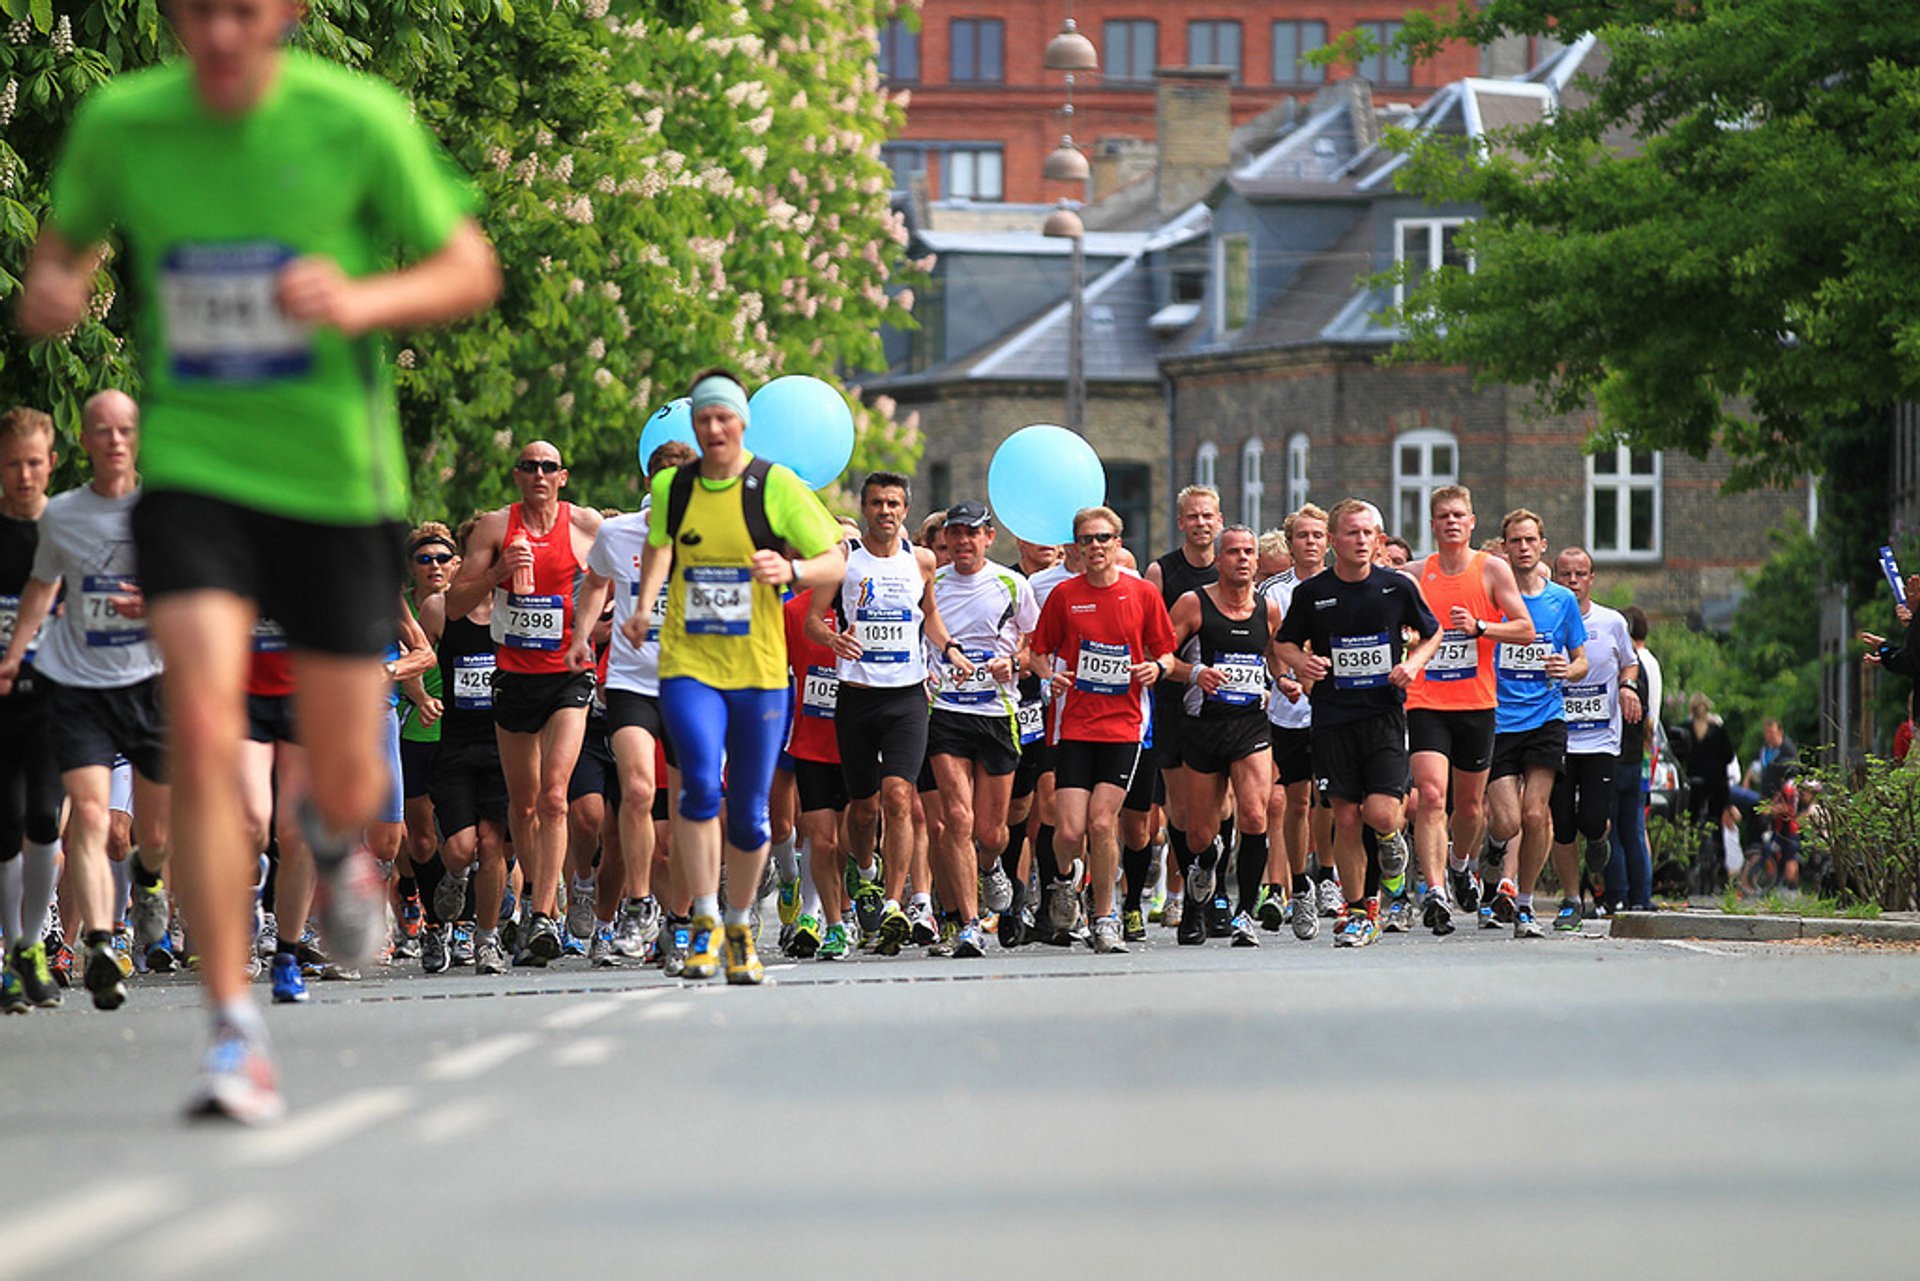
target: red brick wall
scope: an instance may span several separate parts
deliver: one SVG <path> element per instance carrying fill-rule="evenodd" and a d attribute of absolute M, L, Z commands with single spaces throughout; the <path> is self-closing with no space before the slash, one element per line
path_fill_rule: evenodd
<path fill-rule="evenodd" d="M 1069 184 L 1043 182 L 1040 174 L 1045 155 L 1063 131 L 1064 76 L 1041 66 L 1046 43 L 1059 31 L 1066 12 L 1066 0 L 924 0 L 920 12 L 920 77 L 914 83 L 903 140 L 997 142 L 1003 147 L 1005 200 L 1017 203 L 1049 201 L 1077 194 Z M 1232 119 L 1238 125 L 1289 97 L 1311 99 L 1313 89 L 1271 84 L 1271 22 L 1283 20 L 1324 20 L 1330 41 L 1362 22 L 1398 21 L 1409 6 L 1402 0 L 1274 0 L 1252 7 L 1241 0 L 1081 0 L 1072 7 L 1079 29 L 1101 50 L 1103 22 L 1110 19 L 1150 19 L 1158 23 L 1158 61 L 1165 67 L 1187 62 L 1187 23 L 1191 20 L 1238 20 L 1242 31 L 1242 82 L 1232 92 Z M 1099 73 L 1081 76 L 1075 90 L 1074 138 L 1085 148 L 1106 135 L 1152 140 L 1155 135 L 1155 105 L 1152 87 L 1103 87 Z M 949 85 L 949 23 L 956 18 L 998 18 L 1004 23 L 1004 84 Z M 1479 73 L 1479 50 L 1459 44 L 1432 61 L 1413 67 L 1411 88 L 1375 88 L 1376 101 L 1419 103 L 1447 82 Z M 931 195 L 941 197 L 937 165 L 929 174 Z M 1329 80 L 1351 75 L 1352 69 L 1329 68 Z"/>

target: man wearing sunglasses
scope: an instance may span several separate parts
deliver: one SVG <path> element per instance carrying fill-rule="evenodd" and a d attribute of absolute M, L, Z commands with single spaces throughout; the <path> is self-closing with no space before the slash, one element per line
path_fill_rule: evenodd
<path fill-rule="evenodd" d="M 523 930 L 517 963 L 542 966 L 560 957 L 565 943 L 556 919 L 559 880 L 567 842 L 568 788 L 582 745 L 595 676 L 570 667 L 567 656 L 575 635 L 575 596 L 602 520 L 599 512 L 563 501 L 559 496 L 569 477 L 555 445 L 536 440 L 521 451 L 512 476 L 523 499 L 483 516 L 471 535 L 459 572 L 447 593 L 448 617 L 463 617 L 489 593 L 493 594 L 492 630 L 498 649 L 493 698 L 494 719 L 510 799 L 509 816 L 513 844 L 526 869 L 531 919 Z"/>
<path fill-rule="evenodd" d="M 1146 581 L 1120 570 L 1122 519 L 1107 507 L 1090 507 L 1076 514 L 1073 531 L 1086 568 L 1081 576 L 1062 581 L 1049 596 L 1031 640 L 1036 662 L 1048 671 L 1057 698 L 1062 700 L 1055 757 L 1056 832 L 1051 847 L 1038 850 L 1055 899 L 1076 895 L 1083 869 L 1090 864 L 1094 922 L 1089 942 L 1097 953 L 1127 952 L 1112 898 L 1119 867 L 1119 814 L 1141 760 L 1144 717 L 1142 692 L 1166 674 L 1176 642 L 1161 593 Z M 1062 855 L 1069 859 L 1069 875 L 1059 875 Z"/>

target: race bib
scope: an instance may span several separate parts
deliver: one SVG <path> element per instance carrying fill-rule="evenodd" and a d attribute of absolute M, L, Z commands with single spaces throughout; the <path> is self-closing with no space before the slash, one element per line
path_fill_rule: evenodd
<path fill-rule="evenodd" d="M 947 685 L 943 695 L 946 701 L 960 705 L 986 705 L 995 702 L 999 695 L 998 684 L 986 668 L 993 656 L 989 650 L 967 648 L 963 646 L 962 653 L 974 667 L 973 675 L 962 681 L 951 667 L 947 668 Z"/>
<path fill-rule="evenodd" d="M 457 709 L 472 711 L 486 711 L 492 709 L 493 676 L 496 664 L 494 655 L 487 653 L 456 654 L 454 663 L 453 702 Z"/>
<path fill-rule="evenodd" d="M 1569 729 L 1608 729 L 1612 721 L 1614 694 L 1609 683 L 1568 685 L 1564 691 L 1565 719 Z"/>
<path fill-rule="evenodd" d="M 1472 679 L 1478 673 L 1478 642 L 1470 632 L 1446 628 L 1440 645 L 1424 669 L 1426 680 L 1442 682 Z"/>
<path fill-rule="evenodd" d="M 258 653 L 278 653 L 288 650 L 288 641 L 284 628 L 276 622 L 264 618 L 257 621 L 252 633 L 252 650 Z"/>
<path fill-rule="evenodd" d="M 688 635 L 743 636 L 749 634 L 752 612 L 752 587 L 750 570 L 745 567 L 711 566 L 689 566 L 685 572 L 684 620 Z"/>
<path fill-rule="evenodd" d="M 1386 632 L 1367 635 L 1332 638 L 1330 655 L 1331 675 L 1335 689 L 1377 688 L 1388 684 L 1392 663 L 1390 639 Z"/>
<path fill-rule="evenodd" d="M 660 632 L 667 615 L 669 597 L 664 584 L 654 601 L 643 643 L 648 644 L 658 644 L 660 637 Z M 637 609 L 639 582 L 632 582 L 629 589 L 631 601 Z"/>
<path fill-rule="evenodd" d="M 1208 697 L 1223 703 L 1236 706 L 1261 705 L 1264 701 L 1268 687 L 1265 663 L 1259 655 L 1235 652 L 1218 654 L 1211 665 L 1224 678 L 1221 687 Z"/>
<path fill-rule="evenodd" d="M 20 604 L 20 598 L 16 595 L 0 595 L 0 654 L 3 654 L 11 642 L 17 627 Z M 37 637 L 29 645 L 27 653 L 30 657 L 37 645 Z"/>
<path fill-rule="evenodd" d="M 253 382 L 303 376 L 312 371 L 312 329 L 289 320 L 280 309 L 276 295 L 280 270 L 296 256 L 288 246 L 269 241 L 176 246 L 161 261 L 159 283 L 171 372 L 178 381 Z"/>
<path fill-rule="evenodd" d="M 149 638 L 145 620 L 123 618 L 112 603 L 112 597 L 126 594 L 129 589 L 137 585 L 137 579 L 131 575 L 89 575 L 83 577 L 80 606 L 85 644 L 95 647 L 119 647 L 141 642 Z"/>
<path fill-rule="evenodd" d="M 509 648 L 524 650 L 553 651 L 561 648 L 565 627 L 565 610 L 564 597 L 560 595 L 524 595 L 509 592 L 506 599 L 506 619 L 502 642 Z"/>
<path fill-rule="evenodd" d="M 1039 702 L 1021 702 L 1016 709 L 1016 726 L 1020 743 L 1023 747 L 1040 740 L 1044 733 L 1044 705 Z"/>
<path fill-rule="evenodd" d="M 1537 636 L 1533 642 L 1522 644 L 1502 643 L 1497 649 L 1496 668 L 1499 673 L 1514 681 L 1542 682 L 1546 680 L 1546 660 L 1553 651 L 1551 643 L 1544 637 Z"/>
<path fill-rule="evenodd" d="M 804 674 L 802 689 L 802 715 L 830 720 L 834 719 L 839 685 L 835 668 L 809 665 Z"/>
<path fill-rule="evenodd" d="M 875 606 L 865 606 L 854 609 L 854 623 L 855 637 L 862 649 L 860 662 L 888 664 L 908 662 L 910 653 L 910 633 L 913 629 L 912 614 L 906 609 Z"/>
<path fill-rule="evenodd" d="M 1131 660 L 1129 646 L 1082 639 L 1073 686 L 1081 692 L 1110 695 L 1125 695 L 1131 687 Z"/>

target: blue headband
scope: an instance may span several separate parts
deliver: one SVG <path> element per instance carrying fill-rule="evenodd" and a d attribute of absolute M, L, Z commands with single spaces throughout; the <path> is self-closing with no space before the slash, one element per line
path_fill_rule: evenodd
<path fill-rule="evenodd" d="M 720 375 L 710 375 L 697 382 L 690 394 L 690 412 L 696 414 L 705 407 L 722 406 L 734 412 L 745 426 L 749 420 L 748 398 L 742 387 L 730 378 Z"/>

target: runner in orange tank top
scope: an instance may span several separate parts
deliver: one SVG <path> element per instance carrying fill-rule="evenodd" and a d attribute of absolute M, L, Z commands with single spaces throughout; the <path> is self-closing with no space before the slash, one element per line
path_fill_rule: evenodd
<path fill-rule="evenodd" d="M 1420 590 L 1444 630 L 1441 646 L 1408 692 L 1407 713 L 1411 771 L 1419 800 L 1414 820 L 1415 850 L 1427 889 L 1422 908 L 1422 922 L 1438 936 L 1452 932 L 1452 912 L 1444 886 L 1451 886 L 1452 903 L 1468 914 L 1477 911 L 1479 892 L 1470 863 L 1486 830 L 1485 794 L 1492 755 L 1496 703 L 1494 653 L 1496 642 L 1530 639 L 1533 629 L 1511 567 L 1504 560 L 1471 549 L 1475 522 L 1470 491 L 1456 484 L 1435 489 L 1429 504 L 1435 551 L 1420 569 Z M 1447 807 L 1450 784 L 1452 857 L 1448 857 L 1449 822 Z"/>
<path fill-rule="evenodd" d="M 554 918 L 559 878 L 567 842 L 567 789 L 581 749 L 594 680 L 591 670 L 573 671 L 566 660 L 572 639 L 574 593 L 602 519 L 598 512 L 559 499 L 569 475 L 555 445 L 537 440 L 521 450 L 513 475 L 523 500 L 481 516 L 464 550 L 460 572 L 445 594 L 448 618 L 464 617 L 492 593 L 492 635 L 499 646 L 493 693 L 494 722 L 509 794 L 509 823 L 515 848 L 526 868 L 531 919 L 523 923 L 519 964 L 543 965 L 561 955 L 563 940 Z"/>

